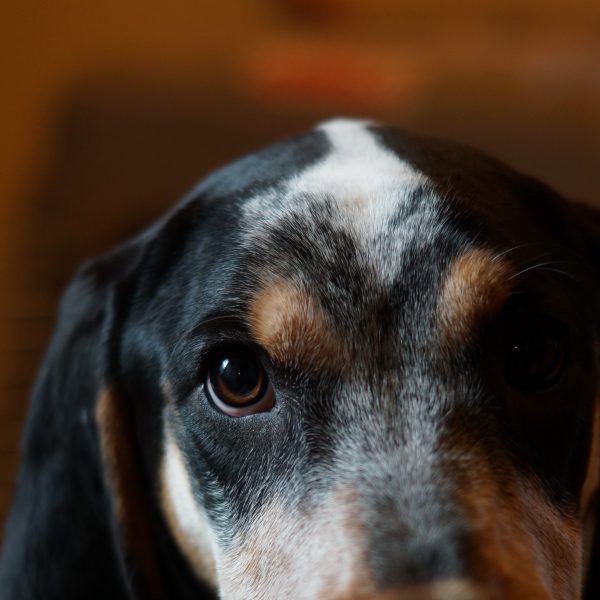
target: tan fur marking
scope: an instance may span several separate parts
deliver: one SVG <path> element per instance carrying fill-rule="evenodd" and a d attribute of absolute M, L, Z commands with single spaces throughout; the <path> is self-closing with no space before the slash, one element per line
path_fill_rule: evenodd
<path fill-rule="evenodd" d="M 455 579 L 434 582 L 429 585 L 416 586 L 412 591 L 412 595 L 406 593 L 409 590 L 405 590 L 405 595 L 406 600 L 483 600 L 489 598 L 489 594 L 484 592 L 472 583 L 467 581 Z"/>
<path fill-rule="evenodd" d="M 338 339 L 330 324 L 326 315 L 316 300 L 306 291 L 289 281 L 275 279 L 264 287 L 253 299 L 250 306 L 249 316 L 251 329 L 255 338 L 270 354 L 276 360 L 306 368 L 318 368 L 331 369 L 335 365 L 342 369 L 346 362 L 344 344 Z"/>
<path fill-rule="evenodd" d="M 418 584 L 400 587 L 383 591 L 374 595 L 360 597 L 356 596 L 349 598 L 345 598 L 342 600 L 487 600 L 491 600 L 490 595 L 471 582 L 465 580 L 455 579 L 447 579 L 449 580 L 434 581 L 430 583 Z"/>
<path fill-rule="evenodd" d="M 456 258 L 451 267 L 444 283 L 438 301 L 438 313 L 442 331 L 442 339 L 453 345 L 463 343 L 471 338 L 472 333 L 499 310 L 511 292 L 511 282 L 512 268 L 508 262 L 496 257 L 491 251 L 483 249 L 473 249 Z"/>
<path fill-rule="evenodd" d="M 165 442 L 163 458 L 160 468 L 160 497 L 161 507 L 167 523 L 179 548 L 198 577 L 216 588 L 215 548 L 210 527 L 202 510 L 194 500 L 191 484 L 183 456 L 167 426 L 165 434 Z"/>
<path fill-rule="evenodd" d="M 576 522 L 561 515 L 548 498 L 534 476 L 525 477 L 516 473 L 505 477 L 502 484 L 496 481 L 490 467 L 483 458 L 477 465 L 471 464 L 457 483 L 460 490 L 460 500 L 466 511 L 474 533 L 475 553 L 479 560 L 474 566 L 477 577 L 484 588 L 494 594 L 491 598 L 518 600 L 525 598 L 532 600 L 564 599 L 577 597 L 582 584 L 581 561 L 581 537 L 579 527 Z M 498 468 L 502 470 L 510 468 L 505 465 Z"/>
<path fill-rule="evenodd" d="M 106 389 L 100 395 L 96 404 L 95 417 L 100 438 L 101 451 L 105 462 L 105 474 L 113 494 L 114 507 L 123 535 L 128 554 L 136 566 L 132 571 L 135 585 L 144 596 L 150 598 L 160 598 L 164 596 L 151 529 L 148 507 L 148 498 L 143 486 L 137 454 L 133 442 L 133 430 L 130 420 L 129 410 L 124 401 L 114 390 Z"/>

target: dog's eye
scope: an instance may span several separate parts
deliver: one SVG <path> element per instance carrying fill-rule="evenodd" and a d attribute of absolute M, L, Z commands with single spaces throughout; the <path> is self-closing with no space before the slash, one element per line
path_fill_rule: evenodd
<path fill-rule="evenodd" d="M 506 375 L 510 384 L 514 387 L 532 391 L 543 391 L 552 387 L 561 376 L 565 362 L 565 338 L 564 333 L 555 321 L 542 316 L 531 314 L 517 320 L 508 331 L 506 350 Z"/>
<path fill-rule="evenodd" d="M 209 398 L 217 408 L 227 415 L 237 417 L 267 411 L 274 405 L 274 394 L 265 370 L 257 356 L 252 352 L 244 350 L 233 350 L 221 354 L 213 360 L 207 374 L 206 389 Z"/>

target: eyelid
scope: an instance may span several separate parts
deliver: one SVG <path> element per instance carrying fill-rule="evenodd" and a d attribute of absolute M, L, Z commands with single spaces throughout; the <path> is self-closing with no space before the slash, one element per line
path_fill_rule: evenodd
<path fill-rule="evenodd" d="M 209 377 L 206 377 L 206 383 L 207 395 L 209 399 L 221 413 L 231 417 L 239 417 L 248 416 L 252 414 L 263 413 L 269 411 L 272 407 L 275 401 L 275 394 L 271 383 L 269 382 L 267 391 L 263 397 L 255 403 L 245 406 L 236 407 L 225 403 L 220 400 L 215 392 Z"/>
<path fill-rule="evenodd" d="M 560 320 L 545 313 L 533 310 L 523 310 L 512 315 L 512 319 L 506 321 L 502 336 L 505 355 L 505 375 L 508 381 L 514 388 L 531 392 L 543 392 L 550 391 L 561 379 L 566 368 L 569 354 L 569 338 L 567 325 Z M 555 362 L 548 363 L 548 371 L 547 376 L 538 378 L 530 373 L 519 371 L 520 365 L 514 362 L 518 357 L 513 352 L 519 349 L 519 344 L 515 345 L 516 341 L 528 341 L 524 335 L 531 332 L 541 334 L 536 339 L 544 337 L 544 341 L 554 342 L 556 347 L 551 357 Z"/>
<path fill-rule="evenodd" d="M 186 335 L 188 338 L 209 336 L 210 337 L 225 331 L 233 333 L 234 332 L 242 333 L 247 336 L 248 334 L 248 327 L 246 322 L 241 316 L 230 313 L 215 312 L 209 313 L 198 323 L 191 328 Z"/>

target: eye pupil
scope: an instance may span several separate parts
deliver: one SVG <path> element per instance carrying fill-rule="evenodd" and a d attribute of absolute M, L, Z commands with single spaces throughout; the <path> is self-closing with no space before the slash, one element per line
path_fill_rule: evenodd
<path fill-rule="evenodd" d="M 509 335 L 509 341 L 507 349 L 506 367 L 508 381 L 515 387 L 531 390 L 544 390 L 550 388 L 558 379 L 562 371 L 564 360 L 564 350 L 563 337 L 553 323 L 539 317 L 532 319 L 528 322 L 520 322 Z"/>
<path fill-rule="evenodd" d="M 258 362 L 250 357 L 241 355 L 234 355 L 221 360 L 217 368 L 217 378 L 221 385 L 220 387 L 227 390 L 229 396 L 239 398 L 240 403 L 251 399 L 257 395 L 260 390 L 263 378 L 263 372 L 262 368 Z"/>
<path fill-rule="evenodd" d="M 544 377 L 546 373 L 558 360 L 560 353 L 560 347 L 557 341 L 552 339 L 547 335 L 543 334 L 538 337 L 528 336 L 515 345 L 512 350 L 513 360 L 518 368 L 533 377 Z"/>

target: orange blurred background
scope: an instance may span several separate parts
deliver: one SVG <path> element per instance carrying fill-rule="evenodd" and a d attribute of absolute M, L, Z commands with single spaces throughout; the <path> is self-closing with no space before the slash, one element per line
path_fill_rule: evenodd
<path fill-rule="evenodd" d="M 0 5 L 0 41 L 3 82 L 0 104 L 0 525 L 6 513 L 18 459 L 18 444 L 30 387 L 51 331 L 57 298 L 77 263 L 128 236 L 153 219 L 208 170 L 262 144 L 307 127 L 319 119 L 340 114 L 372 117 L 408 128 L 469 142 L 548 182 L 567 195 L 600 204 L 600 3 L 595 0 L 529 0 L 465 0 L 459 2 L 424 0 L 224 0 L 214 3 L 187 0 L 78 2 L 18 0 Z"/>

